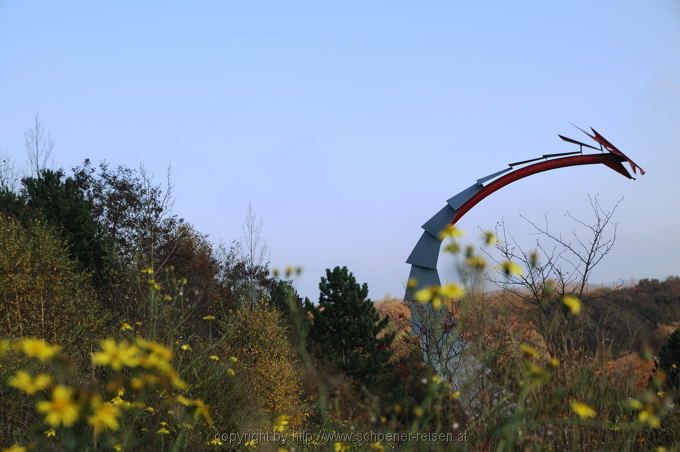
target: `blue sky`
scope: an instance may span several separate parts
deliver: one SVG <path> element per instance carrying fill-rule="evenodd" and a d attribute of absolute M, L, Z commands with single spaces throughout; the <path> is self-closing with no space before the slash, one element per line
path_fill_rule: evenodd
<path fill-rule="evenodd" d="M 54 137 L 56 164 L 69 169 L 86 158 L 133 166 L 142 164 L 160 176 L 169 163 L 173 168 L 177 212 L 218 243 L 238 239 L 249 200 L 264 221 L 263 229 L 274 266 L 301 265 L 306 271 L 297 284 L 302 293 L 316 299 L 318 280 L 326 266 L 345 265 L 370 286 L 372 298 L 400 294 L 409 268 L 404 262 L 421 232 L 420 225 L 445 204 L 445 200 L 480 177 L 503 168 L 508 162 L 569 149 L 554 134 L 579 135 L 568 122 L 595 127 L 649 172 L 632 182 L 603 167 L 570 168 L 525 179 L 483 201 L 459 223 L 473 242 L 479 228 L 490 228 L 502 217 L 518 241 L 531 245 L 533 238 L 518 213 L 537 219 L 548 213 L 552 229 L 567 233 L 573 229 L 563 212 L 587 215 L 587 194 L 599 194 L 603 205 L 612 205 L 620 198 L 618 243 L 610 258 L 602 263 L 593 282 L 679 274 L 680 186 L 680 5 L 675 1 L 473 2 L 71 2 L 0 1 L 0 151 L 23 162 L 23 132 L 37 110 Z"/>

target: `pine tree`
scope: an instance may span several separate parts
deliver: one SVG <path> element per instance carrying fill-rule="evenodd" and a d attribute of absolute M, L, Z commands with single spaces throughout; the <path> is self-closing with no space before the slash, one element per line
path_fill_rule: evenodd
<path fill-rule="evenodd" d="M 319 303 L 314 316 L 314 324 L 310 335 L 316 352 L 326 361 L 333 364 L 364 385 L 371 386 L 385 372 L 391 353 L 389 347 L 394 337 L 393 333 L 383 332 L 388 322 L 387 317 L 381 320 L 371 300 L 367 298 L 368 294 L 368 287 L 365 283 L 361 285 L 357 283 L 353 274 L 345 267 L 336 267 L 332 270 L 326 269 L 326 277 L 321 277 Z"/>

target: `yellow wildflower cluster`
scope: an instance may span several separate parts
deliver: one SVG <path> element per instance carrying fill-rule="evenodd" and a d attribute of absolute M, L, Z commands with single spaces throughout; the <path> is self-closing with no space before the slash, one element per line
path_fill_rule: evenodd
<path fill-rule="evenodd" d="M 35 403 L 36 411 L 43 415 L 44 423 L 50 428 L 43 433 L 46 438 L 56 437 L 58 428 L 72 428 L 80 431 L 82 425 L 90 426 L 95 436 L 105 432 L 116 432 L 121 430 L 123 411 L 134 407 L 154 415 L 156 410 L 142 402 L 124 400 L 126 381 L 133 390 L 140 390 L 149 385 L 157 385 L 161 387 L 158 395 L 162 398 L 170 398 L 167 388 L 172 387 L 183 391 L 188 387 L 171 365 L 173 354 L 169 348 L 155 342 L 136 337 L 133 343 L 125 340 L 118 341 L 109 338 L 100 342 L 100 349 L 91 354 L 93 364 L 106 367 L 120 373 L 107 383 L 108 390 L 115 390 L 115 396 L 107 401 L 100 395 L 85 389 L 77 389 L 55 382 L 55 378 L 47 373 L 33 374 L 26 370 L 20 369 L 7 380 L 8 385 L 30 396 L 38 397 Z M 5 341 L 7 350 L 14 350 L 27 356 L 44 362 L 54 357 L 61 350 L 58 346 L 49 344 L 40 339 L 26 338 L 15 342 Z M 173 397 L 180 405 L 190 408 L 194 421 L 204 420 L 209 426 L 214 424 L 209 408 L 202 400 L 189 398 L 180 394 Z M 170 434 L 174 429 L 166 422 L 162 422 L 157 432 L 162 435 Z M 181 421 L 180 428 L 193 429 L 193 424 Z M 122 373 L 126 369 L 132 372 L 132 377 Z M 229 361 L 234 363 L 239 360 L 233 355 Z M 169 415 L 175 416 L 174 410 L 166 410 Z M 68 360 L 60 360 L 54 365 L 58 366 Z"/>
<path fill-rule="evenodd" d="M 463 231 L 458 228 L 452 224 L 448 224 L 439 234 L 439 240 L 443 240 L 447 238 L 455 239 L 463 236 Z"/>
<path fill-rule="evenodd" d="M 571 400 L 570 405 L 572 410 L 579 418 L 583 420 L 593 418 L 597 415 L 596 411 L 588 405 L 584 403 L 580 402 L 576 400 Z"/>
<path fill-rule="evenodd" d="M 102 351 L 93 353 L 92 360 L 93 364 L 103 366 L 108 366 L 117 371 L 121 370 L 124 367 L 137 367 L 140 363 L 140 355 L 139 350 L 136 346 L 125 341 L 118 343 L 113 339 L 108 338 L 102 341 L 100 344 Z"/>
<path fill-rule="evenodd" d="M 21 390 L 27 394 L 32 395 L 38 392 L 46 389 L 50 386 L 52 381 L 49 375 L 42 373 L 34 377 L 33 377 L 27 372 L 23 370 L 18 370 L 14 376 L 9 379 L 8 384 L 13 387 Z"/>
<path fill-rule="evenodd" d="M 110 367 L 114 370 L 118 371 L 125 367 L 130 368 L 142 368 L 158 372 L 162 376 L 169 379 L 174 386 L 180 389 L 186 389 L 186 384 L 179 376 L 171 365 L 172 351 L 163 345 L 137 337 L 134 344 L 124 341 L 117 342 L 110 338 L 102 341 L 100 345 L 102 350 L 93 353 L 92 360 L 95 365 Z M 146 384 L 157 383 L 157 379 L 148 375 L 145 375 L 134 381 L 137 390 Z M 182 350 L 190 350 L 190 346 L 186 345 Z"/>
<path fill-rule="evenodd" d="M 447 301 L 461 298 L 465 293 L 464 288 L 457 284 L 454 283 L 450 283 L 443 286 L 436 286 L 436 285 L 427 287 L 420 290 L 415 293 L 415 300 L 422 304 L 431 303 L 434 309 L 440 309 L 442 304 Z"/>
<path fill-rule="evenodd" d="M 26 338 L 21 340 L 17 344 L 17 349 L 30 358 L 35 358 L 43 362 L 52 358 L 60 351 L 60 347 L 55 345 L 51 345 L 41 339 L 31 338 Z"/>
<path fill-rule="evenodd" d="M 660 402 L 654 398 L 650 394 L 646 394 L 647 398 L 645 404 L 638 400 L 633 398 L 628 399 L 627 403 L 628 407 L 638 412 L 637 415 L 637 421 L 654 429 L 659 428 L 661 424 L 660 418 L 656 411 Z"/>
<path fill-rule="evenodd" d="M 282 433 L 286 431 L 288 427 L 289 423 L 290 417 L 286 415 L 279 415 L 275 420 L 273 426 L 273 430 L 276 432 Z"/>

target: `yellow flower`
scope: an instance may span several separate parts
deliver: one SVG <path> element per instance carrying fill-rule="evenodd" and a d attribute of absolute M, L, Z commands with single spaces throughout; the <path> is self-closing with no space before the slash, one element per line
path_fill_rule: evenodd
<path fill-rule="evenodd" d="M 235 376 L 235 372 L 232 368 L 228 368 L 226 371 L 227 375 L 231 377 Z"/>
<path fill-rule="evenodd" d="M 456 283 L 451 283 L 444 286 L 430 286 L 420 290 L 415 293 L 415 300 L 424 304 L 430 302 L 435 309 L 439 309 L 444 301 L 451 299 L 456 299 L 461 298 L 464 294 L 464 289 Z"/>
<path fill-rule="evenodd" d="M 68 427 L 72 426 L 78 419 L 78 409 L 77 405 L 73 403 L 72 396 L 72 389 L 62 385 L 57 385 L 52 392 L 52 399 L 48 401 L 39 401 L 36 406 L 38 412 L 45 414 L 45 422 L 49 425 L 55 428 L 61 425 Z"/>
<path fill-rule="evenodd" d="M 138 366 L 140 362 L 139 349 L 135 346 L 125 341 L 116 344 L 115 340 L 110 338 L 101 341 L 101 345 L 102 351 L 93 353 L 92 358 L 93 364 L 98 365 L 109 366 L 117 371 L 124 367 L 134 367 Z"/>
<path fill-rule="evenodd" d="M 339 442 L 335 442 L 334 445 L 334 452 L 346 452 L 350 449 L 349 448 L 346 444 Z"/>
<path fill-rule="evenodd" d="M 506 276 L 510 276 L 514 275 L 519 276 L 523 274 L 523 270 L 519 265 L 515 263 L 510 260 L 501 263 L 501 268 L 503 272 Z"/>
<path fill-rule="evenodd" d="M 638 400 L 633 398 L 629 398 L 627 402 L 627 405 L 632 409 L 637 410 L 641 410 L 642 408 L 642 403 Z"/>
<path fill-rule="evenodd" d="M 273 427 L 274 431 L 281 433 L 283 433 L 287 428 L 289 424 L 289 416 L 285 415 L 280 415 L 275 419 Z"/>
<path fill-rule="evenodd" d="M 113 447 L 115 452 L 120 452 L 124 449 L 122 449 L 122 445 L 118 443 L 116 443 Z"/>
<path fill-rule="evenodd" d="M 527 344 L 522 344 L 519 346 L 519 350 L 524 354 L 535 359 L 541 358 L 539 353 L 536 349 L 531 346 Z"/>
<path fill-rule="evenodd" d="M 209 445 L 218 447 L 223 445 L 223 443 L 220 438 L 216 437 L 206 443 Z"/>
<path fill-rule="evenodd" d="M 214 320 L 217 318 L 213 315 L 205 315 L 207 316 L 203 316 L 203 320 L 210 321 Z"/>
<path fill-rule="evenodd" d="M 121 414 L 121 412 L 119 408 L 108 402 L 103 402 L 99 396 L 95 396 L 91 401 L 91 405 L 93 414 L 88 417 L 88 423 L 94 428 L 95 434 L 107 429 L 114 431 L 118 431 L 120 427 L 118 419 Z"/>
<path fill-rule="evenodd" d="M 134 405 L 128 401 L 124 400 L 122 396 L 124 395 L 125 391 L 121 389 L 117 391 L 117 395 L 112 399 L 110 401 L 111 404 L 117 407 L 121 407 L 125 409 L 129 409 Z"/>
<path fill-rule="evenodd" d="M 148 368 L 152 367 L 163 371 L 170 367 L 169 361 L 172 359 L 172 351 L 165 346 L 152 341 L 148 341 L 142 338 L 136 338 L 135 342 L 138 347 L 148 352 L 150 354 L 144 358 L 141 365 Z"/>
<path fill-rule="evenodd" d="M 376 452 L 384 452 L 385 450 L 384 446 L 383 445 L 380 441 L 379 441 L 372 443 L 370 446 L 370 450 Z"/>
<path fill-rule="evenodd" d="M 463 236 L 463 231 L 459 229 L 453 224 L 448 224 L 439 234 L 439 240 L 443 240 L 446 238 L 450 238 L 455 239 Z"/>
<path fill-rule="evenodd" d="M 576 316 L 576 315 L 580 314 L 581 310 L 581 301 L 576 297 L 572 295 L 567 295 L 563 297 L 562 302 L 568 309 L 572 315 Z"/>
<path fill-rule="evenodd" d="M 232 356 L 229 357 L 229 361 L 232 363 L 237 363 L 238 361 L 238 357 L 232 355 Z"/>
<path fill-rule="evenodd" d="M 162 435 L 167 435 L 171 432 L 167 429 L 168 428 L 162 427 L 157 430 L 157 434 Z"/>
<path fill-rule="evenodd" d="M 660 427 L 660 420 L 651 410 L 647 409 L 642 410 L 638 415 L 638 421 L 642 423 L 646 423 L 650 427 L 655 429 Z"/>
<path fill-rule="evenodd" d="M 446 245 L 444 249 L 445 252 L 452 254 L 458 254 L 460 251 L 460 246 L 457 242 L 453 241 L 452 241 Z"/>
<path fill-rule="evenodd" d="M 497 239 L 493 231 L 486 231 L 483 233 L 483 237 L 484 243 L 488 246 L 493 246 L 497 243 Z"/>
<path fill-rule="evenodd" d="M 56 430 L 52 428 L 50 428 L 44 432 L 45 437 L 55 437 L 56 435 Z"/>
<path fill-rule="evenodd" d="M 39 374 L 34 378 L 24 370 L 18 370 L 14 376 L 9 379 L 8 384 L 13 387 L 21 390 L 27 394 L 32 395 L 39 391 L 46 389 L 51 385 L 51 377 L 48 375 L 43 373 Z"/>
<path fill-rule="evenodd" d="M 460 391 L 454 391 L 449 394 L 449 398 L 452 400 L 455 400 L 459 398 L 461 394 Z"/>
<path fill-rule="evenodd" d="M 530 376 L 535 379 L 540 380 L 544 379 L 547 375 L 545 370 L 541 367 L 533 363 L 530 363 L 528 367 L 528 371 Z"/>
<path fill-rule="evenodd" d="M 130 324 L 126 322 L 122 322 L 120 327 L 120 331 L 132 331 L 133 329 L 133 328 Z"/>
<path fill-rule="evenodd" d="M 2 452 L 26 452 L 27 450 L 26 448 L 15 443 L 15 444 L 8 448 L 6 448 L 2 449 Z"/>
<path fill-rule="evenodd" d="M 210 354 L 209 359 L 214 361 L 218 361 L 220 360 L 219 356 L 215 355 L 211 355 Z"/>
<path fill-rule="evenodd" d="M 36 358 L 42 361 L 46 361 L 52 358 L 60 349 L 60 347 L 55 345 L 51 345 L 41 339 L 31 338 L 26 338 L 22 340 L 18 344 L 20 350 L 27 356 L 32 358 Z"/>
<path fill-rule="evenodd" d="M 473 268 L 477 270 L 484 270 L 486 267 L 486 262 L 483 257 L 475 255 L 468 257 L 465 262 L 467 266 Z"/>
<path fill-rule="evenodd" d="M 573 399 L 570 404 L 573 412 L 577 414 L 580 419 L 586 419 L 593 418 L 597 415 L 596 411 L 586 404 L 579 402 Z"/>
<path fill-rule="evenodd" d="M 146 411 L 150 413 L 151 414 L 155 413 L 155 409 L 154 408 L 150 406 L 147 406 L 143 409 Z"/>
<path fill-rule="evenodd" d="M 421 407 L 419 406 L 414 408 L 413 412 L 416 417 L 422 417 L 424 414 L 424 409 Z"/>
<path fill-rule="evenodd" d="M 407 282 L 407 288 L 410 289 L 415 288 L 417 284 L 417 280 L 414 278 L 409 278 Z"/>
<path fill-rule="evenodd" d="M 560 363 L 560 361 L 559 359 L 555 357 L 551 357 L 549 360 L 549 364 L 554 368 L 555 368 L 559 367 Z"/>
<path fill-rule="evenodd" d="M 638 419 L 641 423 L 649 425 L 652 428 L 659 428 L 661 425 L 661 421 L 658 416 L 657 416 L 648 408 L 646 408 L 638 413 Z"/>
<path fill-rule="evenodd" d="M 180 349 L 184 351 L 191 351 L 192 349 L 190 345 L 188 344 L 185 344 L 181 345 Z"/>
<path fill-rule="evenodd" d="M 257 443 L 256 441 L 251 439 L 245 442 L 244 445 L 249 448 L 255 448 Z"/>

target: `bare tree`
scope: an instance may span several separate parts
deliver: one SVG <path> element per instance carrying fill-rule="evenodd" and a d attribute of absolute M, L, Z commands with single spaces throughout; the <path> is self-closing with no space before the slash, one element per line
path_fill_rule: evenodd
<path fill-rule="evenodd" d="M 409 303 L 411 310 L 411 321 L 412 331 L 420 346 L 425 361 L 443 378 L 452 384 L 462 364 L 461 359 L 466 343 L 463 339 L 454 311 L 448 304 L 440 309 L 434 309 L 429 305 L 422 305 L 413 302 Z"/>
<path fill-rule="evenodd" d="M 551 354 L 558 356 L 571 353 L 577 350 L 583 351 L 583 335 L 586 326 L 583 322 L 577 326 L 574 319 L 565 315 L 561 305 L 554 301 L 572 293 L 582 299 L 589 297 L 589 280 L 593 271 L 611 251 L 615 243 L 617 226 L 612 220 L 621 200 L 607 211 L 600 204 L 598 198 L 589 196 L 590 205 L 593 213 L 593 221 L 587 222 L 575 217 L 567 211 L 566 216 L 572 220 L 581 228 L 582 232 L 574 232 L 568 236 L 554 233 L 550 230 L 546 216 L 542 226 L 523 216 L 522 217 L 534 230 L 536 236 L 536 250 L 528 251 L 519 246 L 516 240 L 508 234 L 503 221 L 496 226 L 496 234 L 500 239 L 495 246 L 500 258 L 487 253 L 492 260 L 499 264 L 503 261 L 510 261 L 519 264 L 525 271 L 520 274 L 512 273 L 500 278 L 490 278 L 493 283 L 514 295 L 519 299 L 533 307 L 533 319 Z"/>
<path fill-rule="evenodd" d="M 41 171 L 45 169 L 53 161 L 51 160 L 54 144 L 50 131 L 45 129 L 41 122 L 39 114 L 36 112 L 32 126 L 27 129 L 24 134 L 25 138 L 25 148 L 27 153 L 30 169 L 34 176 L 39 177 Z"/>
<path fill-rule="evenodd" d="M 146 259 L 148 266 L 158 272 L 174 252 L 174 250 L 160 263 L 156 262 L 157 252 L 163 241 L 167 239 L 167 220 L 173 216 L 174 196 L 170 164 L 166 170 L 166 182 L 165 187 L 154 183 L 154 175 L 149 173 L 144 166 L 140 166 L 138 173 L 140 177 L 141 187 L 140 211 L 138 231 L 140 235 L 138 239 L 140 255 L 139 261 Z"/>
<path fill-rule="evenodd" d="M 248 206 L 242 227 L 242 237 L 245 254 L 248 266 L 248 275 L 250 290 L 251 306 L 254 306 L 256 302 L 256 287 L 257 273 L 258 269 L 268 264 L 269 256 L 268 248 L 266 242 L 262 236 L 262 220 L 258 218 L 251 202 L 249 202 Z"/>

